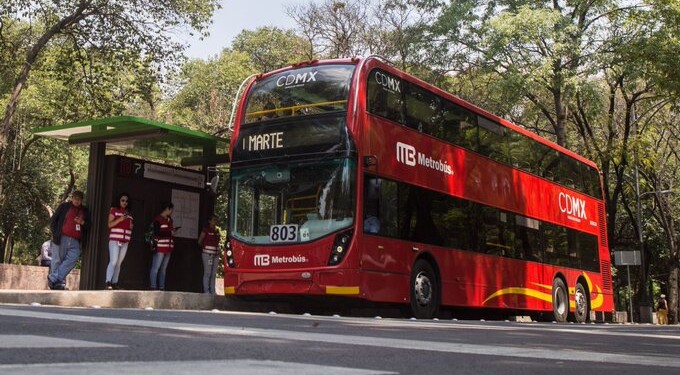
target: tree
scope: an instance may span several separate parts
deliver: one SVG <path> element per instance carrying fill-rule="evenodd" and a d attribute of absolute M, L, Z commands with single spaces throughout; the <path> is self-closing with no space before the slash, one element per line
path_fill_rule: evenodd
<path fill-rule="evenodd" d="M 217 58 L 212 58 L 206 61 L 198 59 L 190 61 L 182 67 L 181 72 L 172 82 L 176 93 L 164 103 L 161 111 L 162 116 L 166 122 L 210 133 L 215 133 L 225 128 L 229 122 L 235 94 L 242 81 L 255 71 L 250 58 L 246 54 L 225 49 Z"/>
<path fill-rule="evenodd" d="M 21 227 L 11 217 L 11 202 L 21 201 L 40 202 L 33 194 L 38 192 L 22 185 L 27 173 L 45 171 L 39 167 L 33 171 L 30 160 L 22 159 L 31 155 L 27 147 L 41 143 L 31 139 L 28 131 L 31 127 L 51 125 L 105 115 L 118 114 L 125 109 L 126 98 L 141 97 L 150 104 L 153 88 L 161 73 L 168 70 L 181 58 L 182 44 L 172 39 L 172 32 L 189 27 L 203 33 L 217 5 L 217 0 L 158 2 L 143 0 L 43 0 L 39 1 L 17 0 L 0 2 L 0 75 L 0 97 L 4 103 L 0 125 L 0 191 L 1 221 L 5 224 L 0 231 L 0 245 L 8 245 L 11 254 L 13 232 Z M 31 95 L 25 95 L 31 84 L 39 82 L 40 89 L 51 90 L 37 100 L 45 103 L 30 103 Z M 68 163 L 72 169 L 77 158 L 71 158 Z M 72 177 L 67 185 L 73 187 L 76 179 Z M 4 257 L 4 251 L 0 251 L 0 262 Z"/>
<path fill-rule="evenodd" d="M 300 32 L 312 48 L 309 55 L 325 58 L 348 58 L 363 55 L 369 50 L 367 42 L 372 38 L 368 33 L 369 2 L 357 0 L 344 1 L 326 0 L 322 3 L 310 2 L 305 5 L 292 6 L 287 9 L 287 13 L 300 27 Z"/>
<path fill-rule="evenodd" d="M 150 56 L 159 66 L 170 65 L 180 56 L 183 46 L 171 38 L 171 32 L 180 28 L 193 28 L 202 33 L 218 5 L 216 0 L 159 2 L 146 0 L 43 0 L 38 2 L 27 0 L 16 0 L 0 3 L 0 17 L 3 21 L 3 30 L 6 24 L 25 23 L 23 38 L 13 50 L 25 52 L 19 71 L 12 78 L 13 83 L 0 126 L 0 165 L 5 165 L 7 147 L 12 141 L 12 121 L 22 93 L 34 66 L 39 64 L 45 50 L 57 38 L 71 41 L 76 49 L 71 56 L 73 61 L 88 59 L 90 50 L 108 56 L 106 61 L 122 65 L 137 61 L 143 56 Z M 0 198 L 4 194 L 0 185 Z"/>
<path fill-rule="evenodd" d="M 284 30 L 273 27 L 263 27 L 252 31 L 244 30 L 236 36 L 232 43 L 232 47 L 233 51 L 243 53 L 251 58 L 252 65 L 256 71 L 263 72 L 267 72 L 302 61 L 314 59 L 314 55 L 310 53 L 311 49 L 309 42 L 303 38 L 298 36 L 291 30 Z"/>

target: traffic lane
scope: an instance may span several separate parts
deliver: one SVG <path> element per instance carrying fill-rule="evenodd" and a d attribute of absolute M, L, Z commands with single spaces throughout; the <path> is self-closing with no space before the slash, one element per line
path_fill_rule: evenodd
<path fill-rule="evenodd" d="M 470 354 L 480 351 L 489 356 L 488 350 L 492 350 L 509 355 L 525 355 L 518 348 L 538 349 L 537 357 L 546 356 L 556 360 L 567 359 L 572 357 L 557 354 L 569 349 L 575 355 L 587 356 L 599 352 L 629 354 L 640 354 L 639 347 L 652 346 L 656 356 L 661 353 L 659 345 L 650 342 L 642 343 L 638 340 L 628 349 L 612 342 L 611 328 L 621 328 L 610 326 L 598 330 L 608 332 L 606 346 L 601 345 L 593 352 L 583 351 L 583 340 L 574 341 L 572 346 L 563 336 L 565 332 L 573 334 L 580 331 L 577 335 L 584 337 L 583 332 L 598 332 L 590 326 L 573 328 L 567 325 L 557 325 L 565 328 L 553 328 L 549 326 L 531 327 L 498 323 L 481 325 L 473 323 L 445 322 L 430 323 L 422 322 L 348 319 L 333 319 L 310 317 L 226 314 L 211 314 L 190 312 L 138 311 L 127 311 L 122 314 L 117 310 L 88 310 L 82 309 L 74 311 L 66 309 L 69 313 L 59 315 L 79 317 L 85 316 L 120 315 L 144 316 L 148 318 L 172 317 L 165 324 L 179 324 L 183 327 L 193 321 L 200 321 L 203 328 L 208 327 L 227 327 L 219 332 L 229 335 L 240 334 L 234 330 L 253 328 L 248 324 L 237 325 L 233 323 L 266 322 L 268 327 L 274 327 L 282 324 L 292 332 L 321 333 L 321 336 L 303 338 L 303 340 L 322 340 L 327 337 L 336 337 L 339 330 L 346 334 L 337 337 L 350 345 L 353 334 L 356 339 L 368 334 L 377 340 L 387 338 L 392 340 L 368 344 L 389 346 L 394 341 L 403 341 L 409 350 L 418 350 L 422 347 L 429 351 L 434 346 L 439 346 L 434 351 L 464 350 L 468 347 Z M 677 352 L 677 336 L 672 336 L 662 339 L 667 342 L 672 340 L 671 353 Z M 268 333 L 263 334 L 270 339 L 290 339 L 284 335 Z M 495 336 L 508 336 L 516 336 L 511 340 L 500 340 Z M 180 338 L 188 336 L 186 334 L 165 333 Z M 46 308 L 51 311 L 66 311 L 63 309 Z M 540 344 L 541 338 L 544 342 L 547 336 L 549 344 Z M 479 332 L 483 332 L 484 337 L 479 338 Z M 208 330 L 203 329 L 203 333 L 212 333 Z M 556 339 L 555 332 L 561 336 Z M 619 341 L 624 344 L 631 341 Z M 505 345 L 497 345 L 500 341 Z M 455 348 L 449 349 L 452 344 Z"/>
<path fill-rule="evenodd" d="M 370 330 L 372 336 L 376 337 L 402 339 L 421 339 L 424 335 L 433 342 L 468 343 L 483 343 L 488 345 L 531 346 L 558 350 L 569 348 L 595 352 L 605 350 L 609 353 L 634 353 L 650 355 L 661 353 L 677 353 L 680 348 L 680 326 L 593 325 L 581 325 L 538 323 L 480 322 L 468 321 L 421 321 L 382 319 L 347 318 L 220 312 L 122 310 L 96 309 L 67 309 L 51 307 L 40 307 L 34 308 L 18 306 L 14 308 L 26 309 L 34 311 L 52 311 L 77 316 L 108 317 L 146 321 L 154 321 L 160 319 L 169 323 L 205 324 L 223 327 L 245 327 L 265 329 L 289 329 L 299 332 L 336 334 L 341 333 L 361 335 Z M 494 330 L 494 335 L 487 334 L 489 330 Z"/>
<path fill-rule="evenodd" d="M 7 350 L 0 351 L 0 363 L 21 363 L 21 355 L 27 356 L 24 363 L 126 362 L 220 360 L 231 359 L 275 360 L 288 362 L 368 369 L 385 372 L 436 374 L 447 373 L 470 374 L 489 373 L 526 374 L 529 369 L 534 373 L 568 374 L 582 370 L 584 365 L 590 370 L 633 374 L 649 370 L 649 366 L 622 366 L 611 363 L 591 363 L 534 359 L 530 358 L 509 358 L 493 355 L 491 346 L 487 355 L 470 355 L 429 351 L 427 342 L 422 342 L 422 349 L 408 349 L 383 348 L 374 346 L 320 343 L 305 341 L 267 338 L 237 337 L 216 333 L 179 333 L 171 329 L 149 328 L 122 329 L 113 325 L 63 321 L 44 327 L 46 337 L 65 336 L 93 342 L 107 342 L 120 347 L 104 349 L 86 348 L 40 350 L 29 354 L 25 351 Z M 15 327 L 20 328 L 29 326 L 40 328 L 36 321 L 18 318 Z M 677 369 L 661 369 L 655 373 L 676 373 Z"/>
<path fill-rule="evenodd" d="M 361 335 L 369 329 L 373 337 L 419 340 L 424 335 L 433 342 L 468 343 L 482 343 L 490 345 L 529 346 L 559 350 L 570 348 L 593 352 L 605 351 L 616 354 L 634 353 L 653 356 L 659 353 L 677 353 L 680 349 L 680 326 L 668 326 L 601 324 L 565 324 L 462 321 L 390 319 L 380 319 L 290 315 L 232 312 L 227 312 L 121 309 L 67 309 L 45 306 L 36 308 L 17 306 L 19 308 L 37 311 L 57 311 L 61 314 L 83 315 L 95 317 L 109 317 L 147 321 L 161 319 L 170 323 L 190 323 L 266 329 L 289 329 L 299 332 Z M 493 335 L 487 334 L 490 330 L 494 331 Z"/>

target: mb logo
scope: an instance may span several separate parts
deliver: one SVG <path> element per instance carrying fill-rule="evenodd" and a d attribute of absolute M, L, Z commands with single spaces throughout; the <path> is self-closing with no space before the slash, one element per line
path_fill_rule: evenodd
<path fill-rule="evenodd" d="M 414 147 L 405 143 L 397 142 L 396 147 L 396 153 L 397 161 L 405 164 L 411 166 L 416 166 L 416 151 Z"/>
<path fill-rule="evenodd" d="M 254 266 L 269 266 L 270 264 L 270 256 L 266 254 L 262 254 L 258 255 L 254 255 Z"/>

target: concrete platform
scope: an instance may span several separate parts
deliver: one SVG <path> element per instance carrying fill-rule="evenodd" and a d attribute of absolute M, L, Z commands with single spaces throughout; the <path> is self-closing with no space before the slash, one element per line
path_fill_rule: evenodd
<path fill-rule="evenodd" d="M 0 303 L 15 304 L 27 304 L 38 303 L 42 305 L 48 305 L 78 307 L 87 307 L 98 306 L 104 308 L 142 308 L 165 309 L 198 310 L 225 309 L 229 306 L 226 297 L 217 295 L 210 295 L 195 293 L 164 291 L 129 291 L 125 290 L 105 291 L 62 291 L 40 290 L 0 290 Z"/>

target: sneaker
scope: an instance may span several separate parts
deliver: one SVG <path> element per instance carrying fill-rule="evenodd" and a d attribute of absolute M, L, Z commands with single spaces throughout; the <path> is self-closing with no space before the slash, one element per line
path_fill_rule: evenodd
<path fill-rule="evenodd" d="M 108 290 L 112 290 L 113 288 L 111 282 L 106 282 L 106 286 L 105 289 Z"/>
<path fill-rule="evenodd" d="M 119 290 L 122 288 L 120 288 L 118 283 L 112 283 L 111 286 L 113 289 L 114 290 Z"/>

